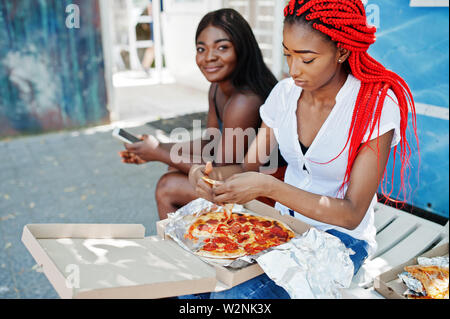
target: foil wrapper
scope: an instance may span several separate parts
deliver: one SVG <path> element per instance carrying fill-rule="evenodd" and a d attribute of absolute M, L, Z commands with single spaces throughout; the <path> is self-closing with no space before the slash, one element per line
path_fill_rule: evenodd
<path fill-rule="evenodd" d="M 273 248 L 268 252 L 256 259 L 258 263 L 269 277 L 286 290 L 292 299 L 337 299 L 342 298 L 340 289 L 350 287 L 354 271 L 354 267 L 349 255 L 354 254 L 351 249 L 347 249 L 343 243 L 336 237 L 315 228 L 312 228 L 301 236 L 295 238 L 285 244 Z"/>
<path fill-rule="evenodd" d="M 398 276 L 405 284 L 408 288 L 408 290 L 404 292 L 405 295 L 414 294 L 420 296 L 424 296 L 426 292 L 421 282 L 414 277 L 408 272 L 403 272 L 398 275 Z"/>
<path fill-rule="evenodd" d="M 413 294 L 419 296 L 423 296 L 427 294 L 421 282 L 414 277 L 408 272 L 405 271 L 399 274 L 398 276 L 403 282 L 407 286 L 408 290 L 403 293 L 406 295 Z M 434 257 L 430 258 L 424 257 L 418 257 L 417 259 L 418 265 L 423 266 L 436 266 L 449 268 L 449 256 L 440 256 L 438 257 Z"/>
<path fill-rule="evenodd" d="M 169 222 L 165 229 L 166 236 L 168 235 L 183 248 L 190 252 L 194 252 L 200 249 L 204 244 L 202 238 L 195 242 L 184 237 L 186 232 L 196 217 L 207 212 L 216 211 L 218 212 L 223 211 L 224 207 L 216 205 L 204 199 L 200 198 L 189 203 L 173 213 L 168 214 Z M 219 265 L 235 269 L 240 269 L 254 263 L 256 258 L 269 250 L 267 250 L 256 255 L 250 256 L 245 256 L 234 259 L 218 259 L 199 256 L 197 257 L 210 264 L 215 265 Z M 234 204 L 232 211 L 234 213 L 244 213 L 252 215 L 257 215 L 247 210 L 241 205 Z"/>
<path fill-rule="evenodd" d="M 438 266 L 444 268 L 449 268 L 449 257 L 447 256 L 442 256 L 440 257 L 434 257 L 430 258 L 424 257 L 418 257 L 417 260 L 419 265 L 424 266 Z"/>

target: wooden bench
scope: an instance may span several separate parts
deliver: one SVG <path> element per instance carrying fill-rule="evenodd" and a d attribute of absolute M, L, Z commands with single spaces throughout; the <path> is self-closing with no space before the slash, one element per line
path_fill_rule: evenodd
<path fill-rule="evenodd" d="M 377 231 L 376 239 L 378 246 L 376 253 L 368 260 L 364 264 L 355 276 L 350 288 L 343 290 L 343 298 L 349 298 L 370 299 L 383 297 L 373 290 L 373 279 L 378 275 L 424 253 L 434 247 L 448 241 L 449 237 L 449 223 L 443 226 L 411 214 L 377 202 L 375 209 L 375 224 Z"/>

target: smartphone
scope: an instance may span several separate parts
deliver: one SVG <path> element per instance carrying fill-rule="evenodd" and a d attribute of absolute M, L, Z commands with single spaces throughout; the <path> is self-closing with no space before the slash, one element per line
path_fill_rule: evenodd
<path fill-rule="evenodd" d="M 138 142 L 142 141 L 141 140 L 132 134 L 128 132 L 123 129 L 119 128 L 115 128 L 112 133 L 113 137 L 114 137 L 126 143 L 132 144 Z"/>

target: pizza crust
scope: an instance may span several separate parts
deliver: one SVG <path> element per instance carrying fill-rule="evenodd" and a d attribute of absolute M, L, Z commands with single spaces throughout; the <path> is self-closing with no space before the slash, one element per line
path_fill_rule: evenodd
<path fill-rule="evenodd" d="M 214 252 L 208 251 L 198 250 L 200 251 L 193 252 L 197 255 L 202 257 L 218 259 L 229 259 L 230 261 L 243 256 L 247 255 L 248 254 L 244 251 L 243 251 L 236 253 L 232 253 L 222 252 L 219 254 Z"/>
<path fill-rule="evenodd" d="M 216 181 L 211 179 L 205 176 L 202 177 L 202 178 L 204 181 L 212 186 L 213 186 L 218 182 Z"/>

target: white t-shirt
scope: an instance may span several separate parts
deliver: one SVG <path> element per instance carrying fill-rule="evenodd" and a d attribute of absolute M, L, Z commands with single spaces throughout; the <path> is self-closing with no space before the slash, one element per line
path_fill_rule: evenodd
<path fill-rule="evenodd" d="M 285 79 L 279 82 L 272 91 L 265 103 L 260 109 L 260 115 L 265 124 L 273 129 L 282 155 L 288 164 L 284 181 L 288 184 L 311 193 L 342 199 L 348 187 L 338 192 L 344 178 L 347 165 L 349 145 L 340 156 L 330 163 L 323 165 L 338 155 L 342 150 L 346 143 L 353 113 L 361 82 L 350 74 L 336 97 L 336 103 L 305 155 L 302 153 L 297 132 L 297 119 L 296 114 L 298 100 L 302 91 L 300 87 L 296 86 L 292 78 Z M 359 226 L 353 230 L 347 229 L 313 220 L 295 211 L 295 217 L 321 230 L 335 229 L 358 239 L 367 241 L 369 248 L 369 255 L 373 254 L 377 247 L 375 239 L 376 231 L 374 224 L 374 206 L 378 200 L 375 193 L 371 204 Z M 374 139 L 393 129 L 395 130 L 391 147 L 398 144 L 400 140 L 400 113 L 393 91 L 388 91 L 381 116 L 379 133 L 376 127 L 370 139 Z M 280 210 L 282 214 L 289 214 L 289 208 L 277 202 L 275 208 Z M 368 131 L 363 141 L 368 139 Z"/>

